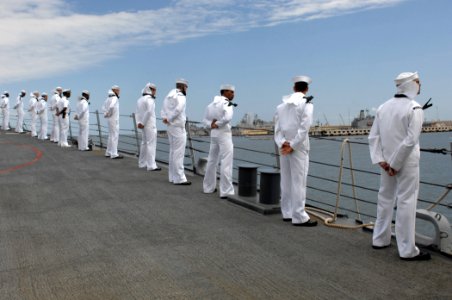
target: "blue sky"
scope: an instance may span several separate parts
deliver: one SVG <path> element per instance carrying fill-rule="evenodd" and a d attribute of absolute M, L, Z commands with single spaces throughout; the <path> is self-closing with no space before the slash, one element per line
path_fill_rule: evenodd
<path fill-rule="evenodd" d="M 187 116 L 193 120 L 201 120 L 206 106 L 218 92 L 221 83 L 236 84 L 236 101 L 240 105 L 235 109 L 234 124 L 246 113 L 256 113 L 264 119 L 270 120 L 283 95 L 291 93 L 291 78 L 296 75 L 309 75 L 314 80 L 309 94 L 315 95 L 315 119 L 323 123 L 328 119 L 329 123 L 338 124 L 352 120 L 363 108 L 371 111 L 395 93 L 393 80 L 398 73 L 405 71 L 418 71 L 422 82 L 422 92 L 417 101 L 422 103 L 432 96 L 434 105 L 426 113 L 426 120 L 452 119 L 452 93 L 449 89 L 452 81 L 452 1 L 446 0 L 317 0 L 261 0 L 257 1 L 221 0 L 126 1 L 2 0 L 0 7 L 0 29 L 2 36 L 0 43 L 0 89 L 9 91 L 15 98 L 20 89 L 51 92 L 56 85 L 71 88 L 77 96 L 84 88 L 92 92 L 91 110 L 100 109 L 110 87 L 115 84 L 122 86 L 121 114 L 131 114 L 145 82 L 154 82 L 158 86 L 157 109 L 159 113 L 164 97 L 173 86 L 176 79 L 182 77 L 189 81 Z M 75 107 L 76 97 L 73 97 L 71 106 Z"/>

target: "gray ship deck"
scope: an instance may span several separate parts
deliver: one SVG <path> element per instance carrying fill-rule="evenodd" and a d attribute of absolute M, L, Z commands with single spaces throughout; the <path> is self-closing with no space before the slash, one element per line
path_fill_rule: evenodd
<path fill-rule="evenodd" d="M 188 176 L 194 183 L 190 186 L 175 186 L 168 183 L 166 168 L 161 172 L 148 172 L 137 168 L 137 160 L 133 158 L 118 160 L 104 159 L 102 151 L 80 152 L 73 148 L 61 149 L 52 143 L 39 141 L 28 136 L 2 133 L 0 137 L 0 299 L 283 299 L 404 299 L 421 298 L 452 299 L 452 260 L 435 252 L 430 262 L 407 262 L 399 260 L 394 241 L 392 248 L 377 251 L 370 248 L 371 234 L 358 230 L 344 230 L 328 228 L 322 225 L 314 228 L 295 227 L 281 221 L 279 215 L 264 216 L 202 192 L 202 177 Z"/>

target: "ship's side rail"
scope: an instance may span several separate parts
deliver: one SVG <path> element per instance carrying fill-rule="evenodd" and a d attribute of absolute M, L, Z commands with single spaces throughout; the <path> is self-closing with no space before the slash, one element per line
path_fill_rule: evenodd
<path fill-rule="evenodd" d="M 339 138 L 333 138 L 311 137 L 312 149 L 321 148 L 332 153 L 327 160 L 323 157 L 316 157 L 315 152 L 311 150 L 308 178 L 307 204 L 330 211 L 335 211 L 337 197 L 341 198 L 339 205 L 341 215 L 353 218 L 359 215 L 367 219 L 374 219 L 376 215 L 376 204 L 379 182 L 379 169 L 370 164 L 370 159 L 362 166 L 350 168 L 350 162 L 346 156 L 342 168 L 344 175 L 341 181 L 342 186 L 338 196 L 338 180 L 341 167 L 339 154 L 340 144 L 344 140 Z M 238 165 L 245 163 L 251 163 L 262 167 L 279 169 L 279 154 L 273 143 L 268 141 L 273 137 L 268 136 L 264 138 L 255 138 L 250 147 L 250 138 L 244 137 L 238 137 L 234 139 L 234 169 L 233 180 L 237 183 Z M 188 121 L 186 126 L 187 132 L 187 142 L 185 162 L 186 169 L 197 173 L 197 163 L 199 159 L 207 159 L 210 145 L 210 138 L 206 135 L 199 135 L 200 122 Z M 120 115 L 120 133 L 118 151 L 134 156 L 139 156 L 141 140 L 141 131 L 137 130 L 135 116 L 131 115 Z M 91 111 L 90 116 L 90 137 L 94 145 L 101 148 L 106 148 L 108 137 L 108 122 L 99 111 Z M 419 203 L 420 208 L 431 206 L 440 195 L 448 188 L 447 184 L 439 184 L 421 180 Z M 169 142 L 165 131 L 158 132 L 157 151 L 156 158 L 158 162 L 168 163 Z M 71 115 L 69 138 L 75 141 L 78 134 L 78 123 Z M 368 158 L 367 142 L 350 141 L 350 146 L 362 153 L 366 153 Z M 450 211 L 451 204 L 438 203 L 437 207 L 443 211 Z M 31 121 L 27 113 L 24 122 L 24 129 L 29 130 Z M 48 135 L 52 131 L 52 119 L 49 114 Z M 16 121 L 16 116 L 12 114 L 10 123 L 15 127 Z M 352 180 L 350 174 L 355 174 L 356 180 Z M 359 205 L 359 212 L 356 207 L 356 201 Z M 357 191 L 352 193 L 353 189 Z"/>

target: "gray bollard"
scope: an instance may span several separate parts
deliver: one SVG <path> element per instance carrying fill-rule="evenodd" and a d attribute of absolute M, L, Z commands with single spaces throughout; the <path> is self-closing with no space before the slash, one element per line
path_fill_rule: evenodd
<path fill-rule="evenodd" d="M 280 174 L 279 170 L 274 169 L 270 168 L 263 168 L 259 169 L 260 173 L 260 187 L 259 202 L 263 204 L 279 204 L 280 200 Z"/>
<path fill-rule="evenodd" d="M 240 196 L 251 197 L 256 196 L 257 192 L 257 170 L 258 166 L 253 164 L 242 164 L 238 166 L 238 195 Z"/>

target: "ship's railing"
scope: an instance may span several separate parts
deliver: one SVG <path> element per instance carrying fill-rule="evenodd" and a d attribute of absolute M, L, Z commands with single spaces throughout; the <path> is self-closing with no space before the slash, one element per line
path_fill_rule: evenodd
<path fill-rule="evenodd" d="M 352 183 L 351 176 L 347 176 L 347 171 L 341 181 L 342 186 L 340 194 L 337 194 L 339 173 L 341 167 L 339 154 L 340 146 L 344 139 L 337 138 L 313 137 L 311 139 L 311 153 L 308 177 L 307 204 L 330 211 L 335 211 L 337 196 L 341 198 L 339 205 L 341 215 L 345 215 L 355 218 L 359 214 L 365 218 L 375 219 L 376 215 L 376 202 L 379 184 L 379 170 L 369 162 L 363 166 L 353 167 L 352 171 L 356 174 L 356 180 Z M 237 182 L 238 166 L 243 163 L 252 163 L 263 167 L 279 169 L 279 153 L 273 143 L 267 142 L 273 136 L 266 136 L 267 141 L 257 138 L 253 147 L 247 146 L 251 138 L 245 137 L 236 137 L 234 141 L 234 171 L 233 180 Z M 197 173 L 196 167 L 199 159 L 207 159 L 210 145 L 210 136 L 199 136 L 200 122 L 188 121 L 186 126 L 187 132 L 187 144 L 184 164 L 186 169 Z M 131 115 L 120 115 L 120 125 L 130 129 L 120 129 L 120 134 L 118 148 L 120 152 L 135 156 L 139 155 L 141 140 L 141 131 L 137 130 L 135 116 Z M 106 120 L 100 112 L 93 110 L 90 114 L 90 137 L 96 147 L 106 148 L 108 136 L 108 125 Z M 421 184 L 418 208 L 428 207 L 435 203 L 435 199 L 448 188 L 447 184 L 434 183 L 421 180 Z M 158 133 L 156 161 L 163 163 L 168 163 L 169 144 L 165 131 Z M 349 141 L 351 147 L 368 156 L 368 142 Z M 78 134 L 78 123 L 71 115 L 69 138 L 74 140 Z M 320 148 L 330 151 L 332 154 L 328 159 L 316 157 L 315 152 Z M 440 203 L 436 206 L 445 211 L 451 208 L 450 204 Z M 30 119 L 26 113 L 24 129 L 29 130 Z M 49 113 L 48 134 L 52 131 L 53 122 Z M 349 161 L 345 160 L 343 170 L 351 170 Z M 14 114 L 11 118 L 11 123 L 15 128 Z M 356 208 L 355 201 L 359 202 L 359 212 Z M 161 122 L 160 117 L 157 122 Z M 355 189 L 356 193 L 351 192 Z"/>

